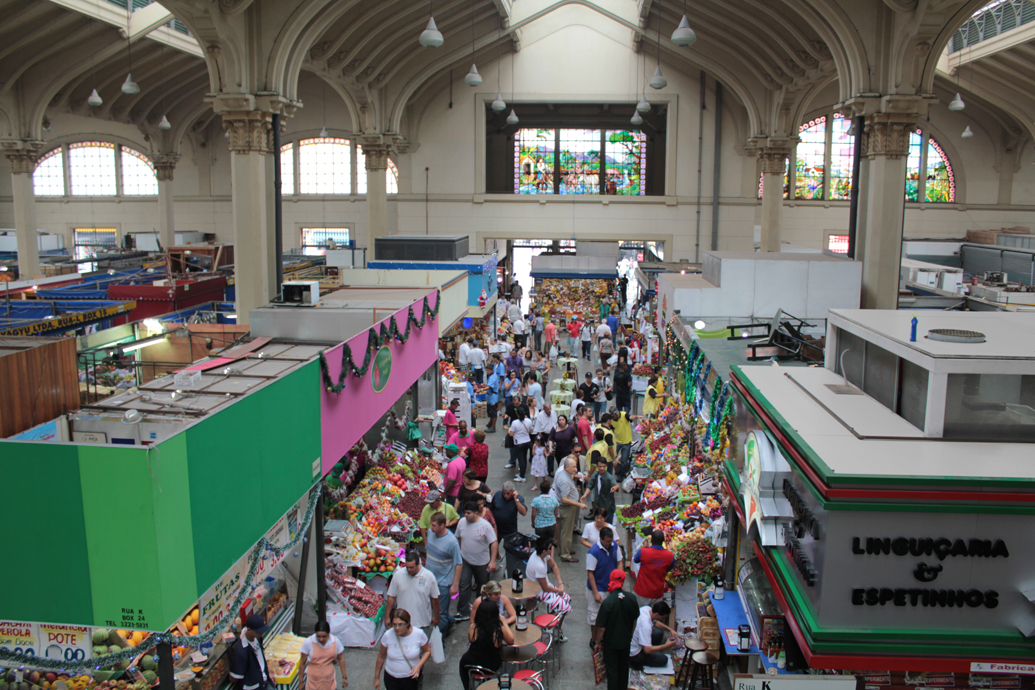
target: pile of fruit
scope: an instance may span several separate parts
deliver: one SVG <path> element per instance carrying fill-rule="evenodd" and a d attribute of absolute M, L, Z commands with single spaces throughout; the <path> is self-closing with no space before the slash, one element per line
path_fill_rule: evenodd
<path fill-rule="evenodd" d="M 148 685 L 142 682 L 135 683 L 130 680 L 104 680 L 86 675 L 70 675 L 66 673 L 59 674 L 34 671 L 24 673 L 20 682 L 16 680 L 18 676 L 15 670 L 6 671 L 0 670 L 0 690 L 50 690 L 61 686 L 56 684 L 62 682 L 70 690 L 147 690 Z M 157 681 L 155 676 L 149 683 Z"/>
<path fill-rule="evenodd" d="M 641 363 L 634 366 L 631 373 L 635 376 L 649 377 L 654 375 L 654 370 L 650 365 Z"/>
<path fill-rule="evenodd" d="M 440 360 L 439 364 L 440 372 L 443 377 L 454 383 L 461 383 L 467 381 L 463 374 L 458 371 L 455 366 L 445 360 Z"/>
<path fill-rule="evenodd" d="M 380 595 L 360 581 L 349 576 L 343 564 L 337 563 L 328 568 L 326 575 L 328 588 L 334 598 L 357 614 L 366 618 L 375 618 L 384 603 L 384 599 Z"/>

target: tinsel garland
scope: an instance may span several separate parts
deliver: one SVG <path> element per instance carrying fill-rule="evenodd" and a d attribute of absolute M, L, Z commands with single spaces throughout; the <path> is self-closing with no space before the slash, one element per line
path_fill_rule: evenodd
<path fill-rule="evenodd" d="M 373 356 L 382 345 L 395 340 L 401 343 L 406 343 L 410 337 L 412 325 L 416 325 L 419 330 L 424 328 L 429 315 L 434 318 L 438 315 L 441 303 L 441 296 L 438 292 L 435 307 L 431 308 L 426 296 L 423 301 L 422 314 L 419 320 L 415 316 L 412 305 L 408 309 L 405 332 L 400 331 L 394 315 L 377 327 L 371 327 L 368 331 L 368 339 L 362 365 L 356 365 L 350 344 L 344 343 L 342 350 L 342 366 L 336 384 L 330 375 L 328 363 L 322 351 L 319 356 L 320 368 L 324 385 L 327 391 L 339 395 L 344 388 L 346 379 L 349 373 L 359 378 L 365 376 L 369 369 Z"/>
<path fill-rule="evenodd" d="M 29 658 L 0 648 L 0 662 L 14 663 L 20 667 L 66 672 L 71 671 L 98 670 L 131 661 L 142 653 L 149 651 L 163 643 L 183 647 L 199 647 L 212 641 L 224 631 L 235 618 L 228 616 L 211 630 L 195 636 L 183 636 L 166 633 L 151 633 L 137 645 L 120 652 L 107 654 L 88 660 L 72 662 L 35 657 Z M 229 611 L 239 611 L 247 598 L 251 596 L 253 583 L 260 562 L 268 558 L 267 552 L 280 555 L 297 545 L 306 535 L 321 493 L 321 485 L 317 484 L 311 490 L 308 505 L 297 534 L 290 542 L 281 546 L 274 544 L 264 536 L 256 545 L 251 554 L 248 569 L 237 597 L 229 607 Z"/>

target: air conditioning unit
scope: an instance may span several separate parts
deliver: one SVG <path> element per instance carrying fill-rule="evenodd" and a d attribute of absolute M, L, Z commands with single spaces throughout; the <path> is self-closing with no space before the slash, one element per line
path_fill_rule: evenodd
<path fill-rule="evenodd" d="M 287 281 L 282 284 L 282 302 L 287 304 L 314 305 L 320 301 L 320 285 L 319 281 Z"/>

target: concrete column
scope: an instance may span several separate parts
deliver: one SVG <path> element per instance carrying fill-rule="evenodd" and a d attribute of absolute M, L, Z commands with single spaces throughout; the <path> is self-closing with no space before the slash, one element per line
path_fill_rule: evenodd
<path fill-rule="evenodd" d="M 231 153 L 232 198 L 237 324 L 249 324 L 250 311 L 269 303 L 274 277 L 270 273 L 270 244 L 272 218 L 268 211 L 267 196 L 272 193 L 267 166 L 272 144 L 272 113 L 254 110 L 222 113 L 224 127 L 230 134 L 229 146 Z"/>
<path fill-rule="evenodd" d="M 779 252 L 781 244 L 781 224 L 783 201 L 784 178 L 789 149 L 767 147 L 758 149 L 758 155 L 761 162 L 763 181 L 763 192 L 761 226 L 761 252 Z"/>
<path fill-rule="evenodd" d="M 152 158 L 158 182 L 158 228 L 159 238 L 162 248 L 166 251 L 175 244 L 174 198 L 173 191 L 173 180 L 175 167 L 181 156 L 174 154 L 160 154 Z"/>
<path fill-rule="evenodd" d="M 367 211 L 368 215 L 367 256 L 368 260 L 376 258 L 374 254 L 375 239 L 387 235 L 387 206 L 386 173 L 390 146 L 382 143 L 374 144 L 363 143 L 363 151 L 365 155 L 367 178 Z"/>
<path fill-rule="evenodd" d="M 898 301 L 905 192 L 905 177 L 910 136 L 915 127 L 917 115 L 913 113 L 880 113 L 867 114 L 864 135 L 863 151 L 869 160 L 866 184 L 862 189 L 861 203 L 866 207 L 865 215 L 861 217 L 857 232 L 865 237 L 860 256 L 864 262 L 862 282 L 862 308 L 883 309 L 897 309 Z"/>
<path fill-rule="evenodd" d="M 27 279 L 39 275 L 40 268 L 33 180 L 33 174 L 38 153 L 43 147 L 43 141 L 18 141 L 16 142 L 3 142 L 2 147 L 11 167 L 14 214 L 17 242 L 19 277 Z"/>

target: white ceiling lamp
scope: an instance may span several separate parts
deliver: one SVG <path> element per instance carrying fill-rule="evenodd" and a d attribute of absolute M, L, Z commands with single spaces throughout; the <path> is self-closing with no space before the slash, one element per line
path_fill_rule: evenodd
<path fill-rule="evenodd" d="M 320 139 L 321 138 L 328 138 L 329 134 L 327 129 L 324 125 L 321 130 L 319 134 Z"/>
<path fill-rule="evenodd" d="M 658 64 L 655 73 L 650 79 L 648 83 L 651 87 L 657 90 L 666 87 L 668 83 L 660 68 L 660 64 Z"/>
<path fill-rule="evenodd" d="M 103 100 L 96 89 L 94 88 L 91 93 L 87 100 L 88 104 L 93 107 L 99 107 L 103 104 Z"/>
<path fill-rule="evenodd" d="M 421 34 L 419 38 L 419 44 L 424 47 L 429 48 L 436 48 L 442 46 L 444 42 L 444 37 L 438 30 L 433 17 L 433 0 L 430 4 L 430 14 L 429 21 L 425 29 Z"/>
<path fill-rule="evenodd" d="M 657 58 L 657 64 L 655 73 L 650 79 L 648 83 L 653 89 L 661 89 L 667 86 L 667 80 L 662 73 L 660 67 L 660 42 L 661 20 L 661 11 L 660 4 L 659 2 L 658 11 Z"/>
<path fill-rule="evenodd" d="M 140 93 L 140 86 L 134 81 L 131 73 L 128 73 L 126 79 L 122 85 L 121 89 L 124 94 L 133 95 Z"/>
<path fill-rule="evenodd" d="M 503 112 L 506 108 L 506 104 L 502 97 L 498 91 L 496 99 L 492 102 L 491 107 L 495 112 Z"/>
<path fill-rule="evenodd" d="M 519 119 L 512 107 L 511 111 L 506 120 L 509 125 L 515 125 L 519 123 Z"/>
<path fill-rule="evenodd" d="M 641 98 L 636 107 L 636 110 L 640 113 L 646 113 L 651 111 L 651 107 L 644 94 L 640 96 Z"/>
<path fill-rule="evenodd" d="M 168 119 L 166 115 L 164 115 L 158 125 L 158 128 L 162 130 L 170 130 L 172 126 Z"/>
<path fill-rule="evenodd" d="M 974 134 L 969 124 L 962 133 L 961 136 L 962 138 L 967 139 L 973 138 Z"/>
<path fill-rule="evenodd" d="M 688 47 L 694 44 L 697 39 L 695 32 L 689 26 L 688 20 L 684 12 L 678 27 L 673 32 L 671 36 L 672 43 L 681 47 Z"/>
<path fill-rule="evenodd" d="M 959 92 L 957 92 L 954 99 L 949 103 L 948 108 L 951 111 L 956 112 L 961 111 L 965 108 L 965 104 Z"/>
<path fill-rule="evenodd" d="M 467 85 L 473 87 L 480 85 L 483 81 L 481 76 L 474 61 L 474 56 L 476 51 L 475 42 L 475 2 L 472 0 L 472 34 L 471 38 L 472 48 L 472 65 L 470 70 L 465 77 L 464 80 Z"/>
<path fill-rule="evenodd" d="M 633 125 L 638 126 L 643 123 L 643 119 L 640 114 L 639 110 L 635 110 L 633 115 L 630 121 Z"/>
<path fill-rule="evenodd" d="M 162 103 L 161 103 L 163 115 L 157 127 L 161 130 L 166 131 L 171 129 L 171 124 L 168 119 L 166 112 L 165 91 L 164 84 L 163 86 Z M 164 56 L 164 45 L 160 45 L 160 60 L 161 64 L 165 65 Z"/>
<path fill-rule="evenodd" d="M 503 112 L 506 108 L 506 102 L 502 99 L 501 90 L 501 18 L 498 22 L 497 35 L 497 84 L 498 90 L 496 99 L 492 102 L 491 106 L 492 110 L 498 113 Z"/>

